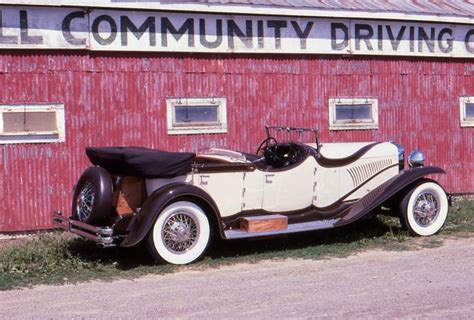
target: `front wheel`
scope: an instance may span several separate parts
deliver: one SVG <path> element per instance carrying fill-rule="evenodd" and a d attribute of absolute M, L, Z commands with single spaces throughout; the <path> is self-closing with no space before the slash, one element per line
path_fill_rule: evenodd
<path fill-rule="evenodd" d="M 401 203 L 400 220 L 403 227 L 409 231 L 412 235 L 419 236 L 429 236 L 438 232 L 442 227 L 446 221 L 448 210 L 448 201 L 446 193 L 440 185 L 433 181 L 429 180 L 425 180 L 413 188 L 403 199 Z"/>
<path fill-rule="evenodd" d="M 192 202 L 186 201 L 179 201 L 167 206 L 159 215 L 148 237 L 148 247 L 153 257 L 158 260 L 173 264 L 187 264 L 195 261 L 202 257 L 210 242 L 210 229 L 209 220 L 201 207 Z"/>

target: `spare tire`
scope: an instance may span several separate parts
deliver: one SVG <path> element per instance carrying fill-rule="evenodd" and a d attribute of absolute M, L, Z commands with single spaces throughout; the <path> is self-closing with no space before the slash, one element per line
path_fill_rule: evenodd
<path fill-rule="evenodd" d="M 111 177 L 107 170 L 97 166 L 93 166 L 84 171 L 77 184 L 75 189 L 72 206 L 72 219 L 96 226 L 106 223 L 112 210 L 112 202 L 113 186 Z"/>

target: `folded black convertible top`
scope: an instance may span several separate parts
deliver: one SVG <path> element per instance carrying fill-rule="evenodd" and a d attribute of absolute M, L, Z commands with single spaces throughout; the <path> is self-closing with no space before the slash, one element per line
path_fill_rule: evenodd
<path fill-rule="evenodd" d="M 92 164 L 102 167 L 114 174 L 128 176 L 138 176 L 146 178 L 170 178 L 181 175 L 184 175 L 191 171 L 191 164 L 196 155 L 194 153 L 176 152 L 168 152 L 164 151 L 139 147 L 102 147 L 98 148 L 92 147 L 88 147 L 85 152 Z"/>

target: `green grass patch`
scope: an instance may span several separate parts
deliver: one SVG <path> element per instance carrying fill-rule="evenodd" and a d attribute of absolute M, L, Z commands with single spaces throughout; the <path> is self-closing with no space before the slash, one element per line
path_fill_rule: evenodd
<path fill-rule="evenodd" d="M 348 226 L 334 229 L 290 235 L 279 238 L 230 241 L 214 240 L 204 260 L 189 266 L 174 266 L 154 263 L 148 255 L 143 247 L 129 249 L 119 248 L 98 248 L 93 242 L 63 233 L 44 234 L 29 240 L 0 247 L 0 290 L 25 287 L 40 284 L 57 284 L 72 283 L 97 279 L 108 280 L 119 278 L 134 278 L 147 274 L 162 274 L 187 270 L 200 270 L 242 263 L 257 263 L 264 260 L 277 260 L 290 258 L 311 259 L 325 259 L 333 257 L 343 257 L 369 249 L 398 250 L 409 250 L 441 246 L 445 237 L 470 236 L 474 233 L 474 201 L 461 201 L 451 207 L 447 222 L 440 235 L 424 238 L 414 238 L 401 228 L 398 219 L 380 215 L 375 218 L 363 220 Z"/>
<path fill-rule="evenodd" d="M 454 233 L 465 232 L 469 233 L 474 232 L 474 201 L 463 200 L 453 204 L 449 211 L 447 221 L 443 229 L 443 233 L 446 234 Z"/>

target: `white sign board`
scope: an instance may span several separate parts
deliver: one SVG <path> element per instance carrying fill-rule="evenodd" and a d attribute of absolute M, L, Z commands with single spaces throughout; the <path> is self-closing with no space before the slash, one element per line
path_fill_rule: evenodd
<path fill-rule="evenodd" d="M 347 19 L 313 18 L 262 16 L 238 16 L 194 13 L 176 13 L 152 11 L 124 11 L 96 9 L 87 12 L 81 9 L 46 7 L 14 7 L 0 6 L 0 48 L 9 49 L 72 49 L 114 51 L 193 52 L 226 53 L 337 54 L 455 57 L 474 57 L 474 25 L 427 23 Z"/>

